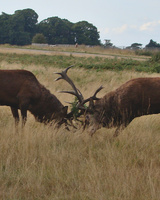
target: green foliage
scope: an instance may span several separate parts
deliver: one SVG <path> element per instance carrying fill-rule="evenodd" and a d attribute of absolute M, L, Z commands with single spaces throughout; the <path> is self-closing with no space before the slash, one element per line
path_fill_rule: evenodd
<path fill-rule="evenodd" d="M 150 60 L 150 62 L 156 62 L 160 63 L 160 52 L 157 52 L 153 54 Z"/>
<path fill-rule="evenodd" d="M 9 43 L 13 45 L 24 45 L 31 44 L 31 38 L 29 33 L 25 32 L 10 31 L 9 38 Z"/>
<path fill-rule="evenodd" d="M 75 24 L 65 19 L 61 19 L 57 17 L 51 17 L 44 20 L 37 24 L 38 15 L 34 10 L 30 9 L 26 9 L 22 10 L 17 10 L 13 15 L 9 15 L 3 12 L 0 16 L 0 44 L 4 44 L 7 43 L 13 45 L 26 45 L 31 43 L 33 36 L 37 33 L 43 34 L 47 40 L 48 44 L 75 44 L 77 41 L 79 44 L 96 45 L 100 44 L 99 39 L 99 34 L 96 27 L 89 23 L 85 21 L 79 22 Z"/>
<path fill-rule="evenodd" d="M 45 44 L 46 43 L 46 39 L 43 34 L 39 33 L 38 33 L 33 37 L 32 42 L 33 43 Z"/>
<path fill-rule="evenodd" d="M 153 56 L 150 60 L 146 61 L 140 61 L 129 59 L 106 59 L 99 57 L 81 57 L 67 56 L 57 55 L 53 56 L 43 55 L 30 55 L 26 54 L 22 55 L 18 54 L 7 54 L 0 53 L 0 62 L 5 61 L 9 63 L 17 63 L 22 65 L 23 66 L 27 65 L 31 65 L 33 64 L 38 66 L 39 65 L 43 66 L 46 68 L 48 66 L 59 67 L 63 68 L 62 67 L 66 68 L 67 66 L 74 65 L 77 67 L 83 68 L 88 69 L 86 70 L 93 69 L 99 71 L 107 70 L 120 71 L 129 70 L 143 72 L 154 73 L 160 73 L 160 54 Z"/>
<path fill-rule="evenodd" d="M 9 42 L 9 37 L 10 23 L 10 15 L 6 14 L 7 13 L 2 13 L 2 15 L 0 15 L 0 28 L 1 26 L 0 31 L 0 44 L 10 43 Z"/>
<path fill-rule="evenodd" d="M 153 72 L 158 73 L 160 73 L 160 65 L 156 65 L 153 70 Z"/>
<path fill-rule="evenodd" d="M 75 119 L 77 119 L 79 113 L 79 109 L 77 107 L 78 102 L 79 102 L 76 96 L 74 100 L 71 104 L 71 110 L 73 113 L 74 120 Z"/>
<path fill-rule="evenodd" d="M 31 9 L 26 9 L 22 10 L 18 10 L 12 15 L 10 15 L 3 13 L 0 16 L 0 28 L 1 26 L 0 33 L 1 37 L 0 38 L 0 44 L 3 44 L 8 43 L 12 45 L 22 45 L 31 44 L 31 42 L 32 38 L 35 33 L 36 25 L 38 16 L 36 12 Z"/>
<path fill-rule="evenodd" d="M 132 49 L 136 50 L 141 48 L 142 46 L 142 44 L 138 43 L 134 43 L 129 47 Z"/>
<path fill-rule="evenodd" d="M 76 119 L 79 117 L 80 111 L 77 107 L 77 106 L 79 102 L 79 101 L 76 96 L 74 100 L 71 104 L 71 110 L 73 113 L 73 118 Z M 88 108 L 86 107 L 88 106 L 84 105 L 85 108 Z"/>
<path fill-rule="evenodd" d="M 99 34 L 96 27 L 86 21 L 80 21 L 82 22 L 75 23 L 73 26 L 73 31 L 75 35 L 76 42 L 79 44 L 95 45 L 99 45 L 100 43 L 99 38 Z"/>
<path fill-rule="evenodd" d="M 156 42 L 152 40 L 150 40 L 149 44 L 146 45 L 146 48 L 160 48 L 160 44 L 159 44 Z"/>
<path fill-rule="evenodd" d="M 100 58 L 94 57 L 96 58 L 88 57 L 90 58 L 84 57 L 64 56 L 60 55 L 56 56 L 40 55 L 30 55 L 24 54 L 26 55 L 10 54 L 0 54 L 0 61 L 4 59 L 8 62 L 11 63 L 20 63 L 24 65 L 29 65 L 33 64 L 46 66 L 50 66 L 65 67 L 70 65 L 74 65 L 78 67 L 82 67 L 87 69 L 106 70 L 114 70 L 118 71 L 125 70 L 134 70 L 135 66 L 139 65 L 143 65 L 145 63 L 139 61 L 135 61 L 130 59 L 108 59 Z"/>
<path fill-rule="evenodd" d="M 96 45 L 100 44 L 99 39 L 99 34 L 96 27 L 89 23 L 85 21 L 79 22 L 74 24 L 65 19 L 61 19 L 57 17 L 52 17 L 45 20 L 44 20 L 38 24 L 37 29 L 39 32 L 44 34 L 47 39 L 49 44 L 75 44 L 75 42 L 78 42 L 78 44 L 95 45 Z"/>
<path fill-rule="evenodd" d="M 43 34 L 46 38 L 48 42 L 48 44 L 73 44 L 75 43 L 74 38 L 74 33 L 72 33 L 72 23 L 65 19 L 61 19 L 57 17 L 52 17 L 47 19 L 46 19 L 41 22 L 37 25 L 37 30 L 38 32 Z"/>
<path fill-rule="evenodd" d="M 112 40 L 107 40 L 106 38 L 104 45 L 105 48 L 109 48 L 113 47 L 113 43 L 109 42 Z"/>
<path fill-rule="evenodd" d="M 153 51 L 151 51 L 147 49 L 139 49 L 135 51 L 135 54 L 141 56 L 152 56 L 153 55 Z"/>

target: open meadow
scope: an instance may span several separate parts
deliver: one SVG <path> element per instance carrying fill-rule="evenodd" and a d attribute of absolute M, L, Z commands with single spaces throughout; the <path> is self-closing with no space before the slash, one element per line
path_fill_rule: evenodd
<path fill-rule="evenodd" d="M 63 125 L 58 131 L 54 126 L 44 125 L 35 121 L 34 117 L 29 112 L 26 125 L 24 131 L 19 128 L 19 132 L 15 131 L 13 118 L 9 107 L 1 106 L 0 109 L 0 199 L 5 200 L 160 200 L 160 115 L 155 115 L 145 116 L 134 119 L 128 127 L 122 131 L 117 138 L 113 138 L 115 128 L 107 129 L 103 128 L 97 131 L 91 138 L 86 131 L 83 132 L 81 127 L 67 131 Z M 128 80 L 138 77 L 153 77 L 160 76 L 158 73 L 147 73 L 140 70 L 131 69 L 107 70 L 103 67 L 105 63 L 104 59 L 96 58 L 77 58 L 73 56 L 37 56 L 0 53 L 0 69 L 26 69 L 34 73 L 39 81 L 56 96 L 65 105 L 69 105 L 65 102 L 74 102 L 74 97 L 68 94 L 58 93 L 59 90 L 70 90 L 71 88 L 66 82 L 62 80 L 55 82 L 57 75 L 53 72 L 60 72 L 65 68 L 73 64 L 76 66 L 69 70 L 68 74 L 86 98 L 92 95 L 99 86 L 103 84 L 104 88 L 97 96 L 101 97 L 108 92 L 115 89 Z M 127 66 L 132 64 L 135 68 L 137 62 L 129 61 L 123 61 Z M 107 66 L 113 62 L 117 67 L 121 64 L 116 60 L 108 60 L 109 64 Z M 97 68 L 98 63 L 103 68 Z M 138 65 L 143 65 L 139 62 Z"/>

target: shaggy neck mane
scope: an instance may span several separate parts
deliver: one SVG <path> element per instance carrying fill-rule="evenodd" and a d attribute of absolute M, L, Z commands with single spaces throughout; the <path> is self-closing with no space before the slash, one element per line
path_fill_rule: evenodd
<path fill-rule="evenodd" d="M 97 101 L 96 102 L 95 107 L 96 105 L 95 109 L 99 111 L 100 115 L 100 123 L 102 122 L 104 126 L 108 126 L 109 128 L 110 124 L 110 123 L 114 123 L 113 118 L 117 119 L 117 118 L 119 114 L 117 104 L 117 98 L 114 94 L 114 92 L 110 92 L 99 100 Z M 104 120 L 107 123 L 103 123 Z"/>

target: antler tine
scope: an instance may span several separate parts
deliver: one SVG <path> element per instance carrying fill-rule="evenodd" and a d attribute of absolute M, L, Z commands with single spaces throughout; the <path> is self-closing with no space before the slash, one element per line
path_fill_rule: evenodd
<path fill-rule="evenodd" d="M 90 98 L 96 98 L 97 93 L 104 88 L 102 85 L 96 90 L 96 91 L 92 97 Z"/>
<path fill-rule="evenodd" d="M 65 72 L 66 74 L 68 70 L 74 66 L 75 65 L 72 65 L 68 67 L 64 70 Z"/>
<path fill-rule="evenodd" d="M 62 79 L 62 77 L 58 77 L 58 78 L 54 80 L 57 81 L 61 79 Z M 56 73 L 54 74 L 58 74 L 60 73 Z"/>
<path fill-rule="evenodd" d="M 65 93 L 69 93 L 76 96 L 81 104 L 83 100 L 84 99 L 82 94 L 79 89 L 77 89 L 72 80 L 68 77 L 67 72 L 72 66 L 73 68 L 73 65 L 68 67 L 60 73 L 56 73 L 54 74 L 58 74 L 61 76 L 59 77 L 54 81 L 57 81 L 61 79 L 63 79 L 67 81 L 71 86 L 73 89 L 73 91 L 59 91 Z"/>
<path fill-rule="evenodd" d="M 60 93 L 66 93 L 71 94 L 75 96 L 76 95 L 74 91 L 57 91 Z"/>
<path fill-rule="evenodd" d="M 95 91 L 94 95 L 86 99 L 82 102 L 82 106 L 83 105 L 89 101 L 91 100 L 89 99 L 98 100 L 100 99 L 96 97 L 97 93 L 105 87 L 101 86 Z"/>
<path fill-rule="evenodd" d="M 61 76 L 54 80 L 57 81 L 61 79 L 64 79 L 65 74 L 67 74 L 67 72 L 70 68 L 74 66 L 75 65 L 72 65 L 68 67 L 60 73 L 61 72 L 54 72 L 54 74 L 57 74 Z"/>

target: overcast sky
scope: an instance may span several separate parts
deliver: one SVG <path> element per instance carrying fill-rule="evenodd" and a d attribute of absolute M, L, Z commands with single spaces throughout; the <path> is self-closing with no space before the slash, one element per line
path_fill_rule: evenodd
<path fill-rule="evenodd" d="M 140 43 L 144 46 L 149 43 L 150 39 L 152 39 L 160 44 L 160 0 L 43 0 L 45 1 L 37 0 L 5 0 L 1 1 L 0 10 L 0 14 L 4 12 L 8 14 L 14 14 L 15 11 L 24 9 L 29 8 L 33 9 L 39 16 L 38 21 L 39 22 L 50 17 L 58 16 L 59 18 L 66 19 L 72 22 L 77 22 L 85 20 L 97 27 L 97 28 L 100 33 L 100 38 L 103 43 L 105 39 L 110 39 L 112 43 L 116 46 L 128 46 L 135 42 Z"/>

